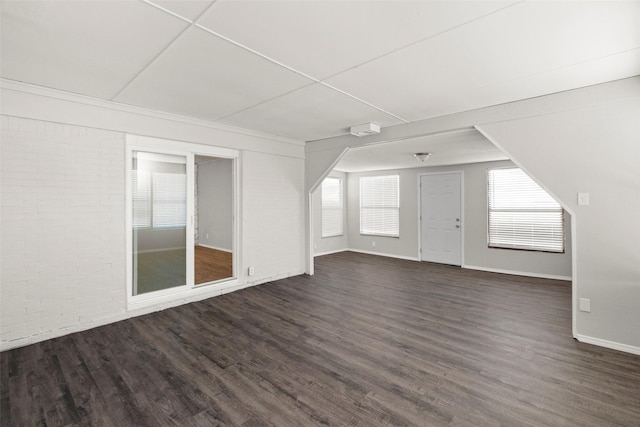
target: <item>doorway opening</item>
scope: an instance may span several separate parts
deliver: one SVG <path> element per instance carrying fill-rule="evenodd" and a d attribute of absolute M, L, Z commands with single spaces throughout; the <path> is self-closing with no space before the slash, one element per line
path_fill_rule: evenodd
<path fill-rule="evenodd" d="M 195 155 L 195 187 L 194 196 L 195 200 L 194 233 L 194 285 L 200 285 L 226 279 L 233 277 L 233 160 L 211 156 Z"/>

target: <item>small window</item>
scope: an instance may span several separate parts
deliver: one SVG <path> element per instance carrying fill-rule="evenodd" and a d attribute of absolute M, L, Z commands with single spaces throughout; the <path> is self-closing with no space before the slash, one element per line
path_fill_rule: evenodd
<path fill-rule="evenodd" d="M 322 237 L 330 237 L 343 235 L 343 202 L 342 179 L 330 177 L 323 181 L 321 189 L 322 216 L 321 233 Z"/>
<path fill-rule="evenodd" d="M 360 178 L 360 234 L 393 237 L 399 237 L 399 175 L 390 175 L 388 176 L 369 176 Z"/>
<path fill-rule="evenodd" d="M 540 251 L 564 253 L 564 211 L 557 201 L 538 185 L 524 172 L 518 168 L 501 168 L 488 170 L 488 233 L 489 247 Z"/>

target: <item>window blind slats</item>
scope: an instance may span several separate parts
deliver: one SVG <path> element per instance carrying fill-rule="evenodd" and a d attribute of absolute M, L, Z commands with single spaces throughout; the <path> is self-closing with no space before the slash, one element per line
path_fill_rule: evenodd
<path fill-rule="evenodd" d="M 133 228 L 155 228 L 184 227 L 186 223 L 186 174 L 150 172 L 143 170 L 132 170 L 132 192 Z"/>
<path fill-rule="evenodd" d="M 323 181 L 321 189 L 322 216 L 321 233 L 322 237 L 330 237 L 343 235 L 343 203 L 342 180 L 338 178 L 333 178 L 329 177 Z"/>
<path fill-rule="evenodd" d="M 146 228 L 151 227 L 151 186 L 150 173 L 145 171 L 132 170 L 132 186 L 133 228 Z"/>
<path fill-rule="evenodd" d="M 563 209 L 552 197 L 519 168 L 509 168 L 505 169 L 490 169 L 488 173 L 489 231 L 489 247 L 537 250 L 555 252 L 564 252 L 564 242 Z"/>
<path fill-rule="evenodd" d="M 399 175 L 390 175 L 388 176 L 372 176 L 360 178 L 360 234 L 369 235 L 376 235 L 394 237 L 399 237 Z"/>
<path fill-rule="evenodd" d="M 153 228 L 182 227 L 186 226 L 186 175 L 174 173 L 153 173 L 152 177 L 153 183 L 152 191 L 153 195 Z"/>

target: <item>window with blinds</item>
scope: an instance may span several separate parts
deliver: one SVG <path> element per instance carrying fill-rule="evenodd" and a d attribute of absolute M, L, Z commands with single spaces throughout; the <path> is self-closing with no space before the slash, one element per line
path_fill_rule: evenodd
<path fill-rule="evenodd" d="M 182 227 L 186 226 L 186 175 L 175 173 L 153 173 L 153 185 L 152 189 L 153 199 L 153 228 L 159 228 Z"/>
<path fill-rule="evenodd" d="M 160 228 L 185 227 L 186 223 L 186 174 L 150 172 L 143 170 L 132 170 L 133 222 L 133 228 Z"/>
<path fill-rule="evenodd" d="M 328 177 L 323 182 L 321 188 L 322 219 L 321 228 L 321 237 L 327 237 L 339 236 L 343 235 L 343 191 L 342 180 L 339 178 Z"/>
<path fill-rule="evenodd" d="M 564 253 L 564 212 L 561 206 L 543 189 L 538 185 L 524 172 L 518 168 L 488 169 L 488 233 L 489 247 L 529 250 Z"/>
<path fill-rule="evenodd" d="M 133 226 L 135 228 L 151 228 L 151 214 L 152 210 L 151 205 L 151 174 L 147 171 L 132 170 L 132 190 Z"/>
<path fill-rule="evenodd" d="M 387 176 L 369 176 L 360 178 L 360 234 L 393 237 L 399 237 L 399 175 L 389 175 Z"/>

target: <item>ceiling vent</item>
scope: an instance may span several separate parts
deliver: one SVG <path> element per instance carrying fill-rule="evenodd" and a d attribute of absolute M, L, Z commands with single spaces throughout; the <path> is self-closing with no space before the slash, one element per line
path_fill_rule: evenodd
<path fill-rule="evenodd" d="M 359 137 L 371 135 L 380 133 L 380 125 L 373 123 L 367 123 L 359 125 L 350 127 L 350 133 L 355 136 Z"/>

